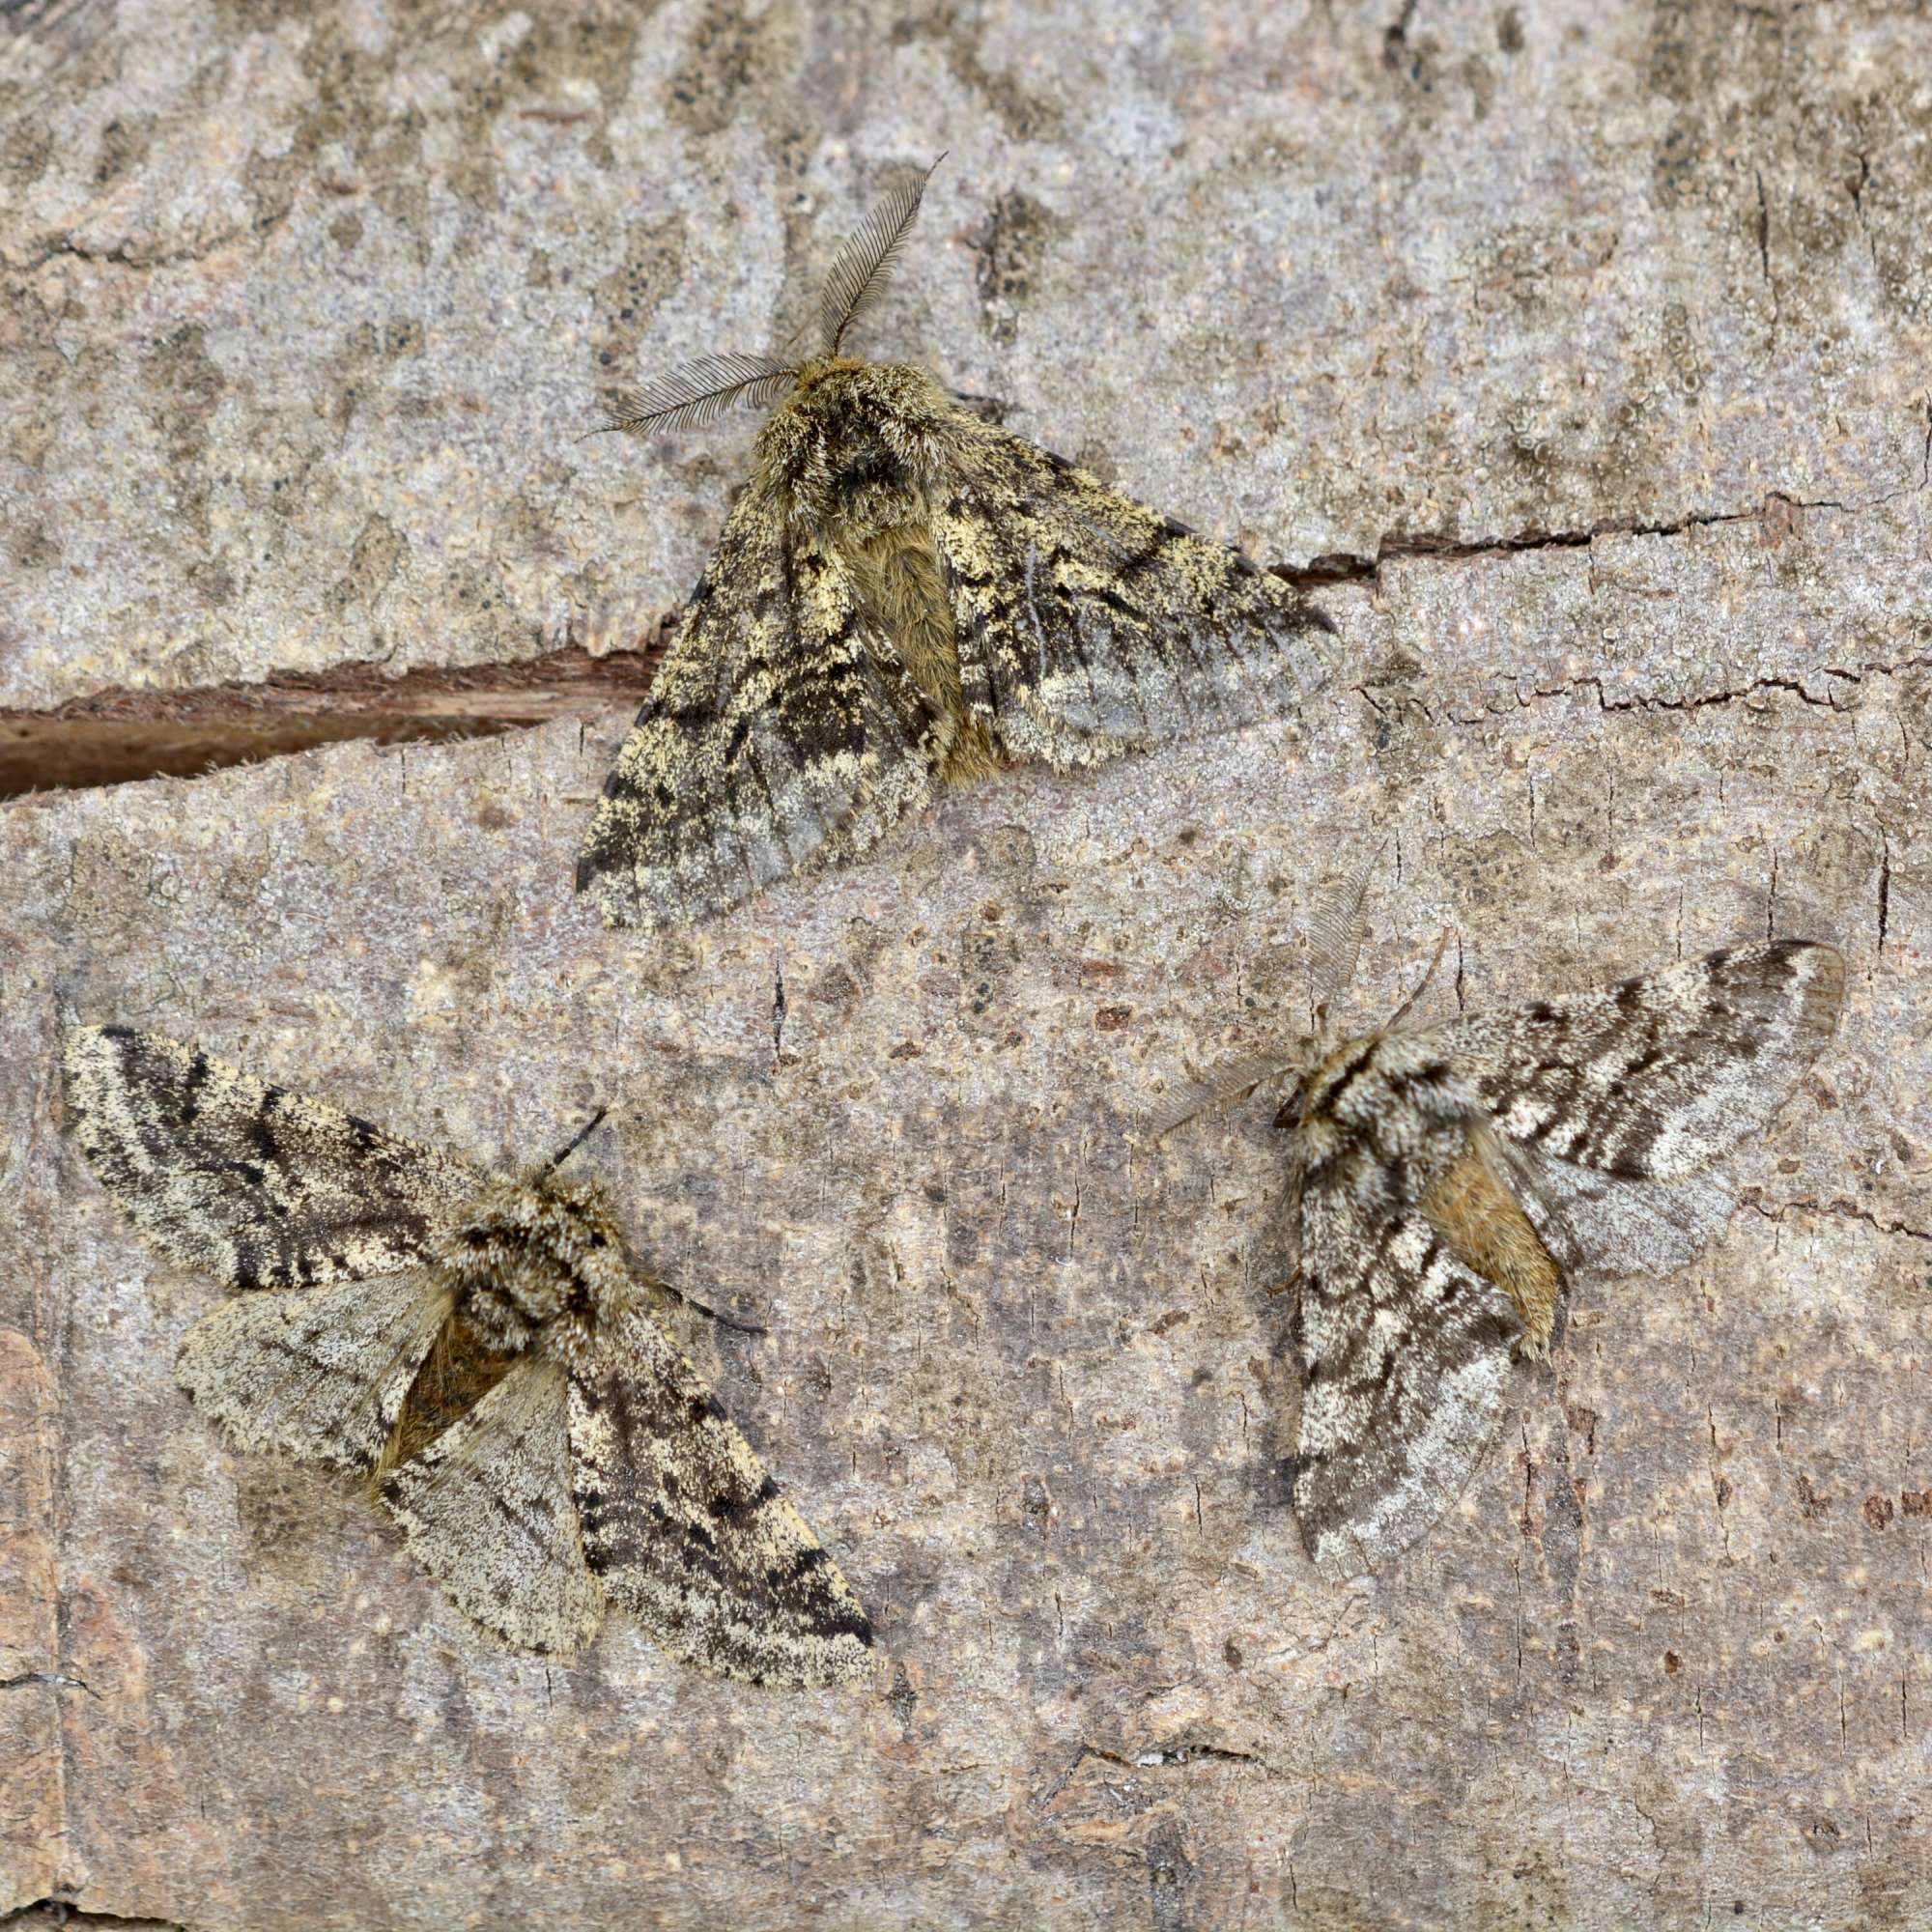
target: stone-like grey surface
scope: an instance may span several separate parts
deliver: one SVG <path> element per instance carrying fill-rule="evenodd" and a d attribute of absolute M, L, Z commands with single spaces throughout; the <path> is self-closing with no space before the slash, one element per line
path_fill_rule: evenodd
<path fill-rule="evenodd" d="M 601 387 L 697 352 L 769 346 L 804 317 L 828 254 L 892 171 L 950 148 L 907 267 L 905 298 L 868 341 L 1013 402 L 1015 425 L 1277 563 L 1376 551 L 1392 534 L 1484 538 L 1751 511 L 1768 492 L 1860 505 L 1924 482 L 1932 317 L 1932 20 L 1903 7 L 1414 4 L 1385 9 L 1059 6 L 599 5 L 520 10 L 463 3 L 431 14 L 174 0 L 153 7 L 27 5 L 0 24 L 0 487 L 11 506 L 0 616 L 0 705 L 47 705 L 111 686 L 183 688 L 371 658 L 400 669 L 635 641 L 692 582 L 751 437 L 746 423 L 661 442 L 580 441 Z"/>
<path fill-rule="evenodd" d="M 1917 9 L 1713 6 L 1122 9 L 351 9 L 28 3 L 0 19 L 0 708 L 383 661 L 400 671 L 634 642 L 694 576 L 750 446 L 747 422 L 656 444 L 575 443 L 600 382 L 715 346 L 759 347 L 807 315 L 818 266 L 893 166 L 952 149 L 876 343 L 1014 403 L 1013 424 L 1275 561 L 1383 556 L 1328 597 L 1346 671 L 1308 718 L 1066 780 L 1026 770 L 943 801 L 863 865 L 653 947 L 597 926 L 567 890 L 573 853 L 624 720 L 437 748 L 346 745 L 243 771 L 13 802 L 0 821 L 0 1903 L 226 1929 L 495 1925 L 1910 1927 L 1929 1921 L 1926 1320 L 1932 1290 L 1931 853 L 1932 494 L 1926 487 L 1932 28 Z M 768 1699 L 672 1670 L 619 1618 L 574 1668 L 505 1657 L 461 1625 L 353 1483 L 225 1451 L 171 1384 L 174 1348 L 216 1291 L 155 1263 L 61 1139 L 53 1050 L 63 1009 L 185 1035 L 392 1125 L 500 1161 L 545 1151 L 598 1102 L 616 1118 L 584 1151 L 668 1277 L 770 1329 L 687 1338 L 874 1613 L 884 1658 L 872 1691 Z M 1128 1123 L 1160 1083 L 1301 1025 L 1306 913 L 1323 885 L 1386 838 L 1356 1010 L 1385 1014 L 1453 929 L 1434 1010 L 1537 997 L 1767 930 L 1835 938 L 1852 965 L 1843 1033 L 1742 1170 L 1740 1211 L 1690 1268 L 1581 1293 L 1463 1504 L 1388 1577 L 1331 1590 L 1302 1555 L 1276 1469 L 1294 1420 L 1270 1095 L 1147 1149 Z"/>
<path fill-rule="evenodd" d="M 1360 677 L 1313 717 L 1067 780 L 1027 770 L 947 800 L 861 867 L 771 893 L 731 919 L 653 950 L 593 924 L 566 892 L 569 854 L 619 725 L 435 749 L 340 748 L 254 769 L 17 805 L 7 810 L 0 1048 L 10 1156 L 0 1247 L 9 1442 L 24 1499 L 7 1613 L 13 1893 L 219 1928 L 522 1923 L 714 1925 L 1913 1925 L 1932 1912 L 1923 1838 L 1932 1472 L 1923 1410 L 1932 1168 L 1928 1092 L 1925 567 L 1875 594 L 1889 558 L 1926 552 L 1923 502 L 1399 568 L 1333 602 Z M 699 1327 L 692 1343 L 871 1607 L 885 1654 L 872 1692 L 768 1698 L 671 1670 L 619 1619 L 574 1669 L 501 1656 L 463 1628 L 350 1483 L 224 1452 L 170 1383 L 172 1350 L 214 1292 L 153 1263 L 58 1136 L 51 1059 L 58 1003 L 193 1037 L 404 1129 L 502 1158 L 547 1148 L 594 1102 L 615 1102 L 618 1127 L 585 1151 L 671 1278 L 770 1325 L 761 1342 Z M 1520 1371 L 1511 1419 L 1471 1492 L 1430 1541 L 1384 1579 L 1325 1588 L 1303 1556 L 1274 1468 L 1295 1412 L 1276 1224 L 1282 1176 L 1268 1097 L 1147 1150 L 1128 1135 L 1133 1106 L 1174 1073 L 1293 1031 L 1305 1011 L 1303 921 L 1321 884 L 1388 836 L 1357 1009 L 1384 1013 L 1413 982 L 1443 923 L 1457 935 L 1434 1009 L 1535 997 L 1765 930 L 1833 935 L 1852 961 L 1843 1035 L 1743 1169 L 1741 1211 L 1692 1267 L 1579 1296 L 1550 1368 Z"/>

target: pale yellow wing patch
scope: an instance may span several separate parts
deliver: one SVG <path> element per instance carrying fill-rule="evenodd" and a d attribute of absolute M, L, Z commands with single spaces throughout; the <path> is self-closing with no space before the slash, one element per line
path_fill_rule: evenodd
<path fill-rule="evenodd" d="M 1024 439 L 957 414 L 961 420 L 953 474 L 933 499 L 931 527 L 952 603 L 963 690 L 1008 753 L 1065 766 L 1294 712 L 1327 683 L 1333 671 L 1321 639 L 1333 625 L 1287 584 L 1229 547 L 1200 536 Z"/>
<path fill-rule="evenodd" d="M 722 910 L 810 864 L 863 849 L 890 823 L 929 797 L 937 753 L 929 711 L 861 605 L 849 562 L 823 534 L 796 527 L 754 488 L 743 495 L 671 642 L 652 691 L 609 775 L 580 857 L 576 883 L 611 923 L 655 927 Z"/>

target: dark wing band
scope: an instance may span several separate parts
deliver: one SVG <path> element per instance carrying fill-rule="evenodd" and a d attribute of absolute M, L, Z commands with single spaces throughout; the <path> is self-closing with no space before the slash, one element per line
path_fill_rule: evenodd
<path fill-rule="evenodd" d="M 457 1210 L 478 1184 L 476 1176 L 454 1159 L 320 1102 L 276 1088 L 176 1040 L 110 1025 L 73 1030 L 64 1046 L 65 1094 L 72 1135 L 98 1175 L 141 1233 L 172 1261 L 238 1288 L 311 1286 L 381 1275 L 418 1265 L 440 1216 Z"/>
<path fill-rule="evenodd" d="M 1330 670 L 1318 639 L 1332 628 L 1324 616 L 1239 553 L 1200 537 L 1024 440 L 992 426 L 972 424 L 964 459 L 931 509 L 934 539 L 952 597 L 965 696 L 993 725 L 1007 752 L 1064 765 L 1294 711 L 1325 684 Z"/>
<path fill-rule="evenodd" d="M 931 795 L 936 754 L 933 715 L 867 617 L 852 582 L 832 550 L 745 492 L 735 508 L 644 705 L 608 779 L 580 860 L 576 886 L 594 899 L 609 923 L 653 928 L 722 911 L 836 849 L 842 857 L 862 850 L 897 817 Z"/>
<path fill-rule="evenodd" d="M 1829 945 L 1796 940 L 1726 950 L 1629 980 L 1613 987 L 1445 1025 L 1428 1036 L 1442 1052 L 1466 1065 L 1498 1132 L 1555 1160 L 1632 1179 L 1677 1180 L 1720 1158 L 1746 1136 L 1763 1131 L 1835 1028 L 1843 995 L 1844 958 Z"/>
<path fill-rule="evenodd" d="M 873 1669 L 871 1626 L 841 1575 L 692 1366 L 647 1315 L 632 1313 L 596 1362 L 572 1370 L 568 1419 L 574 1480 L 586 1559 L 613 1604 L 635 1614 L 643 1630 L 671 1655 L 704 1671 L 779 1688 L 809 1688 L 862 1679 Z"/>

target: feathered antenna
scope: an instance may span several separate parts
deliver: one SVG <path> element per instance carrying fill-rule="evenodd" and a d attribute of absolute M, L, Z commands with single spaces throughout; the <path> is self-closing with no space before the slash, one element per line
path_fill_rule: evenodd
<path fill-rule="evenodd" d="M 706 424 L 734 406 L 761 407 L 776 401 L 796 378 L 796 368 L 767 356 L 734 353 L 684 362 L 639 390 L 616 391 L 607 409 L 608 421 L 594 434 L 620 432 L 644 438 L 662 430 L 675 431 Z"/>
<path fill-rule="evenodd" d="M 1388 841 L 1384 839 L 1370 851 L 1335 890 L 1322 895 L 1310 912 L 1310 968 L 1318 1040 L 1327 1033 L 1329 1008 L 1348 990 L 1366 931 L 1365 902 L 1369 882 Z M 1195 1079 L 1175 1082 L 1162 1101 L 1143 1111 L 1138 1123 L 1141 1133 L 1155 1140 L 1196 1116 L 1241 1103 L 1262 1084 L 1303 1065 L 1306 1045 L 1296 1049 L 1267 1048 L 1235 1057 Z"/>
<path fill-rule="evenodd" d="M 1435 977 L 1452 934 L 1452 928 L 1445 927 L 1439 935 L 1437 945 L 1422 980 L 1385 1024 L 1383 1031 L 1392 1032 L 1399 1030 L 1409 1014 L 1425 995 Z"/>
<path fill-rule="evenodd" d="M 1385 838 L 1367 853 L 1334 893 L 1323 895 L 1310 913 L 1310 980 L 1318 1024 L 1325 1025 L 1330 1007 L 1341 999 L 1351 982 L 1366 931 L 1365 904 L 1369 882 L 1389 842 Z"/>
<path fill-rule="evenodd" d="M 883 294 L 920 208 L 925 186 L 946 154 L 942 154 L 923 173 L 906 180 L 888 191 L 840 248 L 827 275 L 820 298 L 821 337 L 824 354 L 837 355 L 848 327 L 869 310 Z"/>
<path fill-rule="evenodd" d="M 1135 1123 L 1138 1132 L 1147 1139 L 1159 1139 L 1181 1124 L 1203 1114 L 1217 1112 L 1243 1103 L 1262 1084 L 1296 1067 L 1299 1056 L 1277 1047 L 1236 1057 L 1208 1069 L 1201 1078 L 1174 1082 L 1161 1101 L 1143 1110 Z"/>

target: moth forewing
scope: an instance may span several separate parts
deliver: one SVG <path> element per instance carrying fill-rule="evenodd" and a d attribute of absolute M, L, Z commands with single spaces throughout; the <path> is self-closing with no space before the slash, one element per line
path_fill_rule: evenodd
<path fill-rule="evenodd" d="M 218 1271 L 232 1287 L 280 1286 L 224 1303 L 188 1331 L 177 1378 L 235 1446 L 370 1471 L 416 1557 L 471 1621 L 511 1647 L 568 1657 L 594 1636 L 611 1597 L 634 1610 L 670 1654 L 713 1674 L 780 1686 L 856 1681 L 869 1664 L 870 1626 L 844 1582 L 705 1385 L 646 1312 L 656 1284 L 635 1270 L 601 1188 L 540 1169 L 496 1178 L 262 1082 L 178 1042 L 124 1029 L 83 1029 L 66 1043 L 70 1126 L 111 1194 L 163 1254 Z M 584 1387 L 651 1426 L 600 1435 L 586 1463 L 573 1423 Z M 657 1594 L 633 1586 L 647 1572 Z"/>
<path fill-rule="evenodd" d="M 310 1286 L 390 1273 L 422 1262 L 433 1225 L 474 1188 L 478 1175 L 464 1162 L 316 1100 L 298 1095 L 165 1037 L 112 1025 L 71 1028 L 63 1041 L 64 1098 L 70 1135 L 142 1236 L 170 1261 L 238 1288 Z"/>
<path fill-rule="evenodd" d="M 1284 582 L 970 412 L 923 369 L 860 362 L 841 348 L 885 283 L 918 211 L 923 176 L 890 192 L 838 255 L 822 293 L 822 354 L 791 369 L 755 357 L 712 357 L 619 402 L 611 425 L 640 432 L 699 422 L 736 399 L 779 398 L 756 441 L 752 472 L 595 809 L 576 877 L 610 923 L 653 927 L 723 910 L 789 872 L 857 858 L 946 783 L 983 777 L 1009 760 L 1038 758 L 1065 769 L 1175 738 L 1293 712 L 1327 682 L 1331 668 L 1317 637 L 1333 627 Z"/>
<path fill-rule="evenodd" d="M 1351 1191 L 1332 1189 L 1304 1174 L 1296 1335 L 1305 1372 L 1297 1448 L 1292 1466 L 1293 1504 L 1311 1554 L 1326 1576 L 1346 1576 L 1418 1539 L 1461 1492 L 1481 1459 L 1499 1417 L 1509 1380 L 1509 1346 L 1521 1332 L 1520 1318 L 1503 1291 L 1463 1266 L 1415 1209 L 1377 1215 Z"/>
<path fill-rule="evenodd" d="M 1818 942 L 1787 941 L 1724 951 L 1591 992 L 1415 1032 L 1369 1036 L 1328 1048 L 1277 1119 L 1293 1130 L 1300 1182 L 1301 1257 L 1296 1332 L 1305 1390 L 1293 1496 L 1312 1553 L 1328 1575 L 1376 1566 L 1420 1537 L 1463 1489 L 1499 1419 L 1511 1350 L 1547 1351 L 1563 1285 L 1579 1273 L 1679 1265 L 1733 1205 L 1719 1162 L 1745 1138 L 1764 1130 L 1834 1028 L 1842 996 L 1843 957 Z"/>
<path fill-rule="evenodd" d="M 574 1364 L 570 1378 L 569 1430 L 584 1553 L 611 1599 L 668 1652 L 708 1672 L 790 1690 L 862 1681 L 874 1671 L 870 1625 L 840 1573 L 684 1355 L 655 1324 L 635 1314 L 606 1349 Z"/>
<path fill-rule="evenodd" d="M 1448 1025 L 1437 1032 L 1444 1050 L 1470 1066 L 1499 1133 L 1555 1160 L 1636 1179 L 1670 1183 L 1697 1173 L 1749 1135 L 1763 1132 L 1835 1028 L 1843 995 L 1844 961 L 1837 950 L 1817 941 L 1782 941 L 1719 951 L 1590 992 Z"/>

